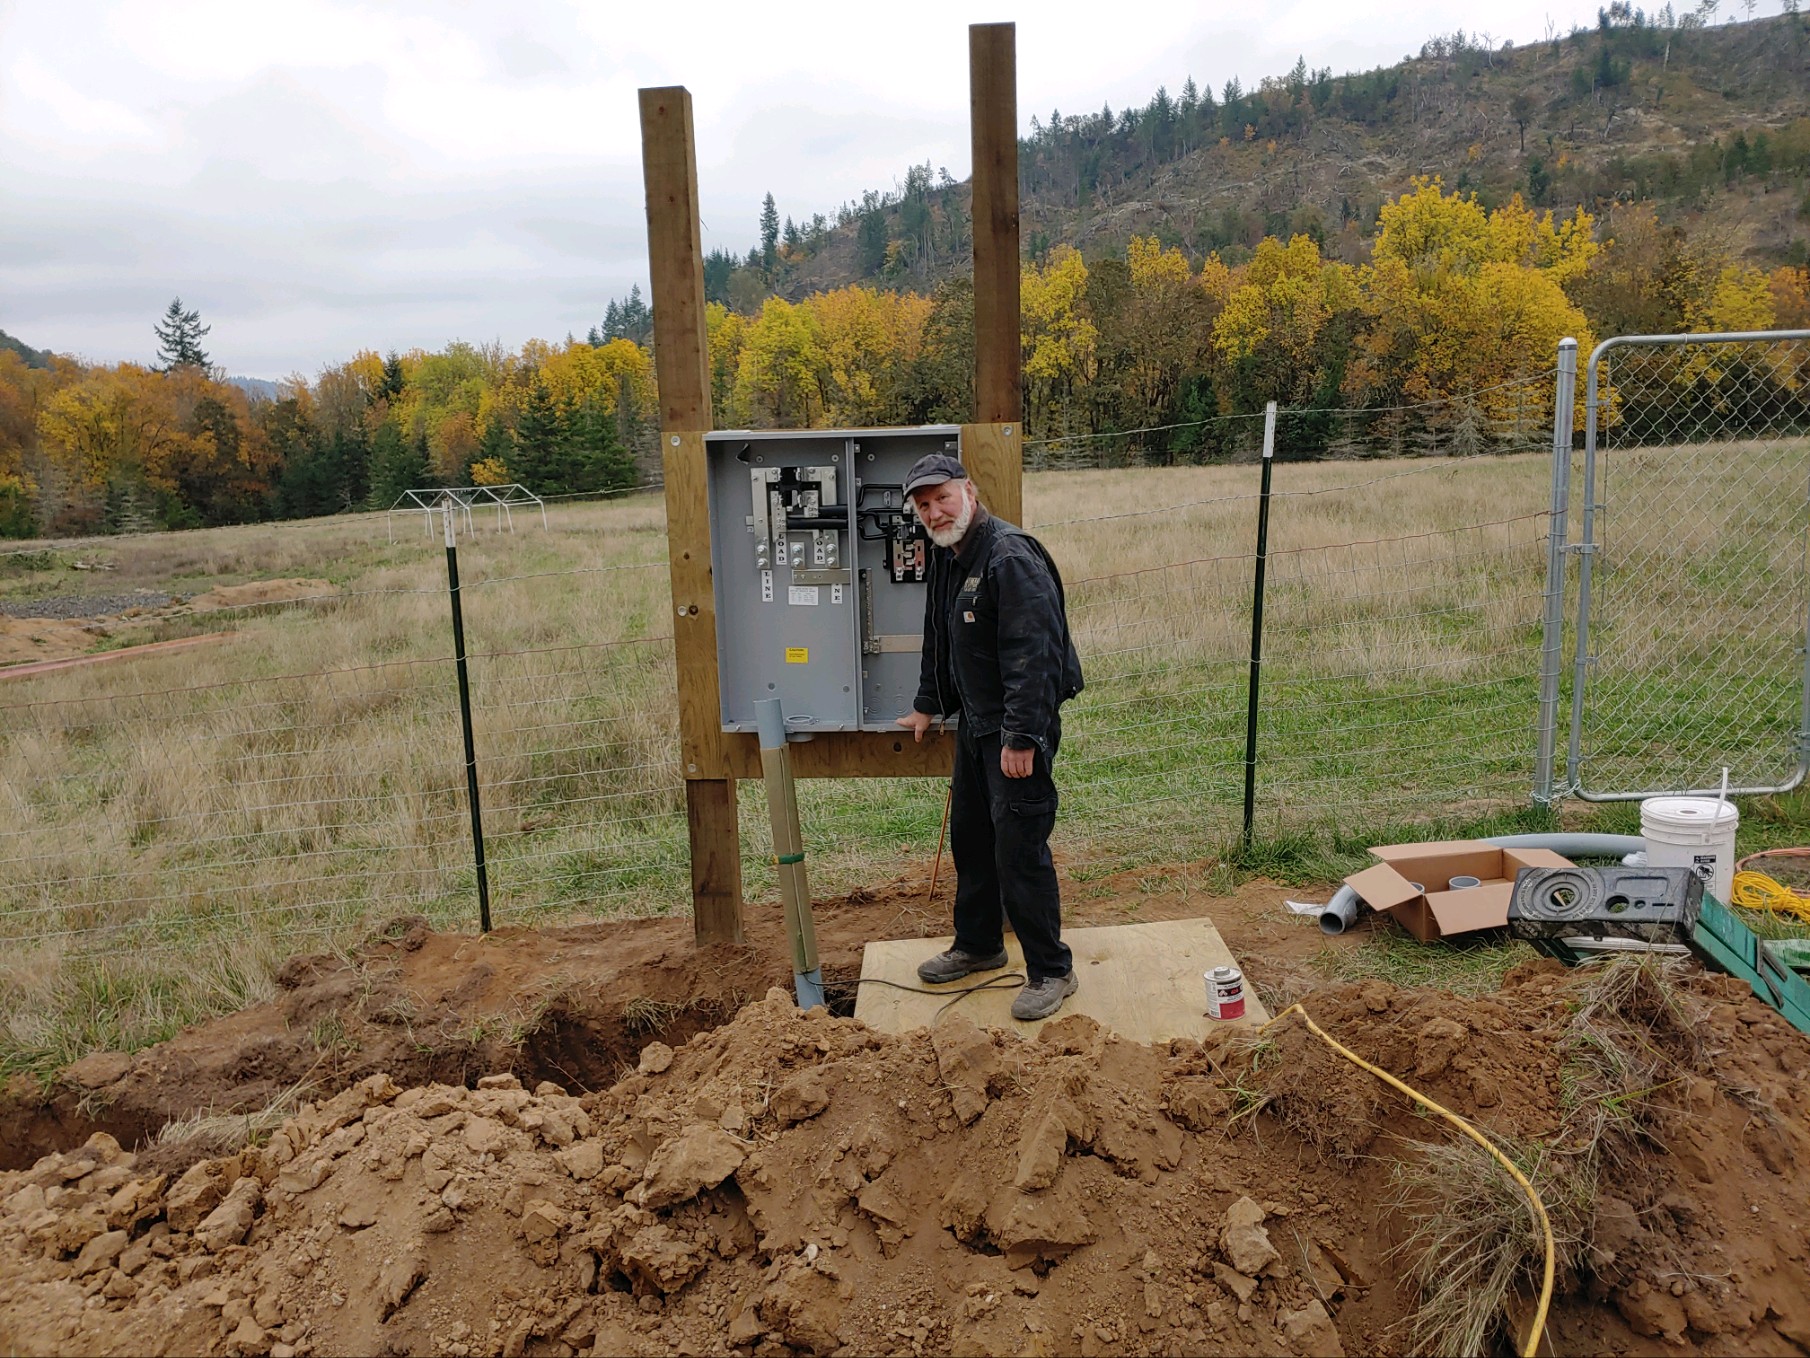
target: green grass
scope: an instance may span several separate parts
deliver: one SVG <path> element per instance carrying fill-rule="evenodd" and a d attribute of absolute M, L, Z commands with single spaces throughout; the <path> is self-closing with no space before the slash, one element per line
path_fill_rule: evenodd
<path fill-rule="evenodd" d="M 1381 925 L 1356 947 L 1324 949 L 1315 962 L 1316 969 L 1330 979 L 1344 981 L 1381 980 L 1399 988 L 1430 987 L 1462 995 L 1480 995 L 1499 990 L 1503 976 L 1516 965 L 1539 955 L 1528 944 L 1491 935 L 1422 943 L 1390 924 Z"/>

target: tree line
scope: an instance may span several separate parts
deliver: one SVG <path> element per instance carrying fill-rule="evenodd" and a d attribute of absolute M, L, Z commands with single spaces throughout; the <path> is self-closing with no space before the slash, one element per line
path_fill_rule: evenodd
<path fill-rule="evenodd" d="M 1431 178 L 1381 207 L 1369 260 L 1356 265 L 1328 255 L 1313 235 L 1266 236 L 1236 265 L 1213 253 L 1199 263 L 1154 236 L 1134 237 L 1125 252 L 1091 259 L 1060 245 L 1023 262 L 1021 338 L 1027 430 L 1034 439 L 1110 448 L 1113 457 L 1163 463 L 1214 459 L 1235 451 L 1238 423 L 1273 399 L 1290 411 L 1285 436 L 1290 453 L 1487 448 L 1490 427 L 1539 428 L 1551 420 L 1549 370 L 1560 337 L 1574 336 L 1586 351 L 1596 335 L 1810 327 L 1810 279 L 1802 268 L 1755 269 L 1661 223 L 1650 206 L 1622 208 L 1608 225 L 1579 209 L 1564 217 L 1513 198 L 1495 207 Z M 159 329 L 161 365 L 85 365 L 59 356 L 33 367 L 13 349 L 0 350 L 0 532 L 13 537 L 223 524 L 386 507 L 412 487 L 518 482 L 546 497 L 632 486 L 656 468 L 658 407 L 651 348 L 656 319 L 635 292 L 582 340 L 530 341 L 518 351 L 454 342 L 438 352 L 362 353 L 254 401 L 208 363 L 199 316 L 175 302 Z M 706 307 L 716 427 L 849 427 L 965 421 L 972 411 L 973 294 L 958 277 L 926 293 L 856 284 L 739 310 L 717 300 Z M 1810 410 L 1810 366 L 1716 376 L 1745 386 L 1748 405 Z"/>
<path fill-rule="evenodd" d="M 440 351 L 380 354 L 367 350 L 316 375 L 282 383 L 276 400 L 253 399 L 211 364 L 199 342 L 209 329 L 177 300 L 157 329 L 160 364 L 91 365 L 53 354 L 32 365 L 14 350 L 0 350 L 0 535 L 18 537 L 210 526 L 390 507 L 409 488 L 519 482 L 546 496 L 610 491 L 638 482 L 637 457 L 651 456 L 657 419 L 651 349 L 626 337 L 527 343 L 519 352 L 455 342 Z"/>

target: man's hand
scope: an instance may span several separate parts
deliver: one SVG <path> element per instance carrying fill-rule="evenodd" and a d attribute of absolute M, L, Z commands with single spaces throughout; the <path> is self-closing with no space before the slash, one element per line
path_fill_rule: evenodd
<path fill-rule="evenodd" d="M 920 743 L 936 719 L 930 714 L 914 710 L 909 713 L 896 719 L 896 724 L 912 731 L 915 742 Z"/>
<path fill-rule="evenodd" d="M 1006 777 L 1016 779 L 1029 777 L 1033 773 L 1035 753 L 1035 749 L 1013 749 L 1002 746 L 1000 763 L 1002 772 Z"/>

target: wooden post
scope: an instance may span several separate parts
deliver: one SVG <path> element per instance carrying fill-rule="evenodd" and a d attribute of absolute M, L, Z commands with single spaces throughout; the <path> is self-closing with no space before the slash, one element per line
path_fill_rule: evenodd
<path fill-rule="evenodd" d="M 695 939 L 699 944 L 743 941 L 742 888 L 735 782 L 726 769 L 721 728 L 703 433 L 712 426 L 695 151 L 690 95 L 682 86 L 639 90 L 652 300 L 656 321 L 655 358 L 660 400 L 676 659 L 691 860 Z"/>
<path fill-rule="evenodd" d="M 1023 419 L 1021 378 L 1019 205 L 1014 23 L 970 25 L 973 257 L 975 308 L 975 420 L 980 423 L 1010 423 L 1016 427 Z"/>

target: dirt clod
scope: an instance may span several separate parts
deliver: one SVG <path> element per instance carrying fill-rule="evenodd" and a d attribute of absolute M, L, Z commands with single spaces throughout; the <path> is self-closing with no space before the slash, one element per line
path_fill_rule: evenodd
<path fill-rule="evenodd" d="M 741 1167 L 747 1155 L 743 1145 L 719 1126 L 697 1122 L 660 1147 L 647 1162 L 643 1184 L 630 1195 L 637 1205 L 651 1211 L 691 1199 L 704 1189 L 715 1187 Z"/>
<path fill-rule="evenodd" d="M 1237 1199 L 1226 1211 L 1219 1236 L 1220 1249 L 1236 1271 L 1250 1277 L 1260 1275 L 1270 1264 L 1280 1261 L 1280 1256 L 1263 1224 L 1266 1214 L 1264 1209 L 1246 1195 Z"/>

